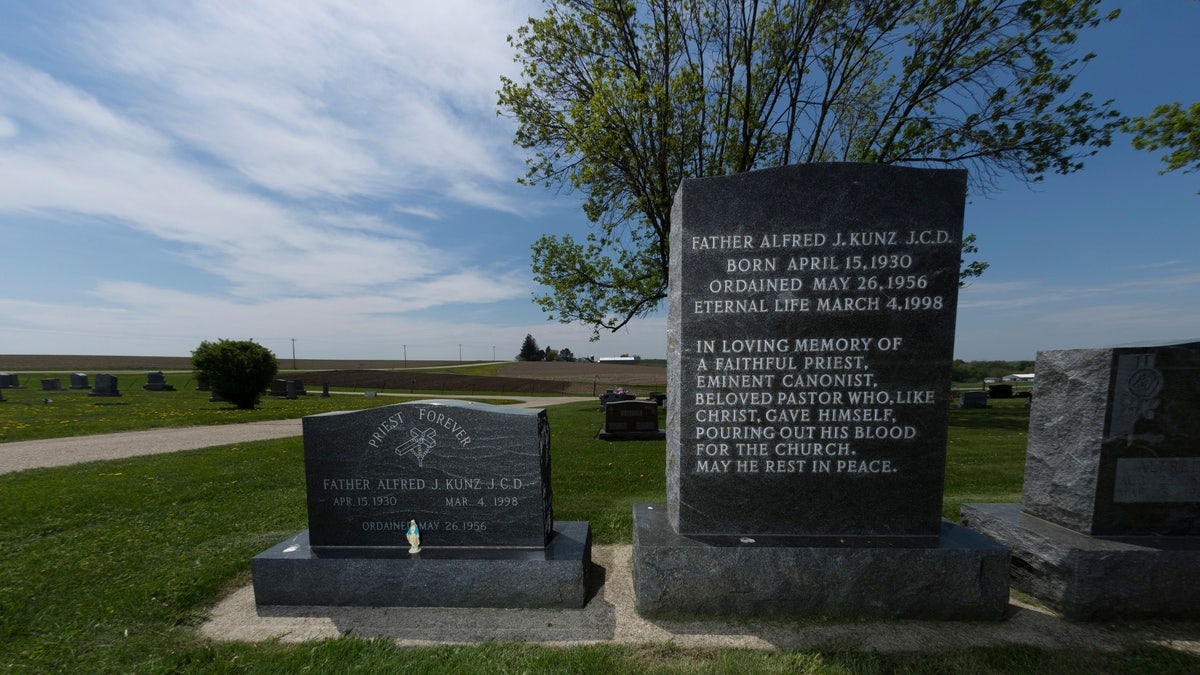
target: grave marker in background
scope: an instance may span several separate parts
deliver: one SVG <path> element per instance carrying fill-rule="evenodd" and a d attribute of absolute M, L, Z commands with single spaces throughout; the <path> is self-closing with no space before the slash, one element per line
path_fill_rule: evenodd
<path fill-rule="evenodd" d="M 672 218 L 668 338 L 667 505 L 635 505 L 634 577 L 638 608 L 645 613 L 826 613 L 901 616 L 1000 618 L 1007 602 L 1006 556 L 1002 548 L 940 518 L 966 173 L 850 164 L 799 165 L 718 178 L 684 181 L 676 195 Z"/>
<path fill-rule="evenodd" d="M 88 389 L 90 386 L 87 374 L 83 373 L 75 373 L 70 376 L 70 389 Z"/>
<path fill-rule="evenodd" d="M 118 381 L 116 377 L 110 374 L 104 373 L 100 373 L 95 376 L 95 385 L 89 395 L 96 396 L 121 396 L 118 385 Z"/>
<path fill-rule="evenodd" d="M 147 382 L 143 385 L 143 389 L 150 391 L 175 391 L 175 388 L 167 382 L 162 371 L 151 371 L 147 373 Z"/>
<path fill-rule="evenodd" d="M 294 400 L 300 395 L 308 395 L 302 380 L 273 379 L 270 386 L 269 395 Z"/>
<path fill-rule="evenodd" d="M 603 429 L 599 432 L 598 437 L 603 440 L 658 440 L 665 437 L 665 432 L 659 428 L 659 404 L 653 401 L 624 400 L 607 403 L 604 408 L 605 421 Z"/>
<path fill-rule="evenodd" d="M 988 408 L 989 393 L 982 391 L 963 391 L 960 395 L 960 408 L 967 409 L 971 409 Z"/>
<path fill-rule="evenodd" d="M 1200 616 L 1200 589 L 1195 582 L 1200 562 L 1200 343 L 1143 347 L 1047 351 L 1038 354 L 1036 388 L 1031 410 L 1022 504 L 967 504 L 962 507 L 963 523 L 998 540 L 1013 549 L 1013 584 L 1074 619 L 1094 619 L 1167 616 Z"/>
<path fill-rule="evenodd" d="M 47 378 L 41 380 L 42 391 L 62 391 L 61 380 L 58 378 Z"/>

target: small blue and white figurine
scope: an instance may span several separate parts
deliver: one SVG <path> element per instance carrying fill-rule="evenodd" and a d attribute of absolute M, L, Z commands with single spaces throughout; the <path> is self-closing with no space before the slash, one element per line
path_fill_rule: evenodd
<path fill-rule="evenodd" d="M 418 527 L 414 519 L 410 521 L 406 536 L 410 546 L 409 552 L 414 554 L 420 552 L 420 536 Z"/>

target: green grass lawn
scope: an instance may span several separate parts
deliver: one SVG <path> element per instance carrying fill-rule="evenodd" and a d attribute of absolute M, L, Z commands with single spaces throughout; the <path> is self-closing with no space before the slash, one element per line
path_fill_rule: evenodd
<path fill-rule="evenodd" d="M 177 390 L 156 392 L 141 389 L 146 380 L 144 374 L 118 376 L 121 397 L 94 397 L 86 390 L 41 391 L 40 374 L 23 374 L 21 380 L 27 388 L 0 390 L 6 400 L 0 404 L 0 443 L 6 442 L 168 427 L 236 423 L 295 418 L 323 412 L 366 408 L 397 403 L 406 399 L 339 394 L 323 399 L 319 389 L 294 400 L 265 396 L 254 410 L 239 410 L 229 402 L 209 402 L 210 392 L 197 391 L 195 381 L 190 374 L 168 373 L 165 380 Z M 432 398 L 454 392 L 418 392 Z M 66 386 L 67 379 L 57 374 L 44 377 L 60 377 Z M 490 392 L 470 392 L 466 395 L 480 395 Z"/>
<path fill-rule="evenodd" d="M 1007 646 L 923 654 L 878 654 L 839 649 L 770 653 L 739 650 L 686 650 L 672 646 L 595 645 L 563 649 L 514 644 L 492 644 L 397 650 L 388 641 L 347 638 L 300 644 L 213 644 L 199 638 L 195 630 L 212 604 L 249 579 L 249 558 L 306 526 L 301 439 L 292 438 L 0 475 L 0 669 L 9 672 L 478 672 L 638 672 L 995 673 L 1198 672 L 1200 660 L 1154 645 L 1108 655 Z M 662 440 L 607 443 L 592 438 L 603 420 L 593 403 L 549 407 L 556 518 L 591 521 L 596 543 L 629 543 L 632 503 L 664 499 L 664 446 Z M 946 488 L 946 506 L 979 499 L 1014 501 L 1019 498 L 1026 409 L 1008 404 L 984 410 L 952 412 Z"/>

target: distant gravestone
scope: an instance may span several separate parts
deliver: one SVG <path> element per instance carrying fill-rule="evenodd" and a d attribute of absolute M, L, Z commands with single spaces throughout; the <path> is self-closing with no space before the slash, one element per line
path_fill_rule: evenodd
<path fill-rule="evenodd" d="M 994 399 L 1009 399 L 1014 398 L 1014 390 L 1012 385 L 1008 384 L 995 384 L 987 387 L 987 393 L 989 398 Z"/>
<path fill-rule="evenodd" d="M 20 388 L 18 375 L 11 373 L 0 373 L 0 388 Z"/>
<path fill-rule="evenodd" d="M 791 166 L 724 177 L 683 181 L 676 195 L 672 215 L 668 337 L 667 504 L 634 506 L 634 577 L 637 608 L 643 613 L 762 614 L 833 614 L 1000 619 L 1007 604 L 1007 555 L 999 545 L 942 519 L 942 494 L 966 173 L 847 163 Z"/>
<path fill-rule="evenodd" d="M 603 429 L 599 432 L 598 437 L 603 440 L 655 440 L 665 438 L 665 431 L 659 428 L 659 405 L 651 401 L 626 400 L 628 401 L 615 401 L 606 405 L 604 410 L 605 418 Z"/>
<path fill-rule="evenodd" d="M 1009 545 L 1018 564 L 1013 566 L 1013 584 L 1076 620 L 1163 616 L 1200 617 L 1200 588 L 1194 582 L 1200 571 L 1200 401 L 1200 343 L 1127 348 L 1045 351 L 1038 354 L 1036 392 L 1031 409 L 1022 504 L 970 504 L 962 506 L 962 522 Z"/>
<path fill-rule="evenodd" d="M 89 395 L 96 396 L 110 396 L 112 397 L 121 396 L 118 385 L 118 381 L 116 377 L 110 374 L 104 373 L 100 373 L 95 376 L 95 384 Z"/>
<path fill-rule="evenodd" d="M 175 388 L 166 381 L 165 376 L 162 371 L 151 371 L 147 373 L 147 382 L 143 385 L 143 389 L 150 391 L 175 391 Z"/>
<path fill-rule="evenodd" d="M 299 380 L 273 379 L 271 385 L 269 395 L 282 398 L 294 399 L 301 395 L 308 395 L 304 387 L 303 381 Z"/>
<path fill-rule="evenodd" d="M 75 373 L 70 376 L 70 389 L 89 389 L 91 386 L 87 374 L 83 373 Z"/>
<path fill-rule="evenodd" d="M 615 402 L 636 400 L 636 395 L 622 391 L 618 392 L 613 390 L 606 390 L 606 392 L 599 397 L 601 408 L 606 407 L 608 403 Z"/>
<path fill-rule="evenodd" d="M 586 522 L 555 523 L 551 504 L 549 428 L 545 412 L 457 401 L 420 401 L 356 411 L 307 416 L 303 419 L 309 530 L 258 556 L 252 562 L 258 604 L 296 604 L 430 606 L 579 607 L 584 601 L 583 573 L 590 554 L 590 530 Z M 409 529 L 415 523 L 420 533 L 420 552 L 410 552 Z"/>
<path fill-rule="evenodd" d="M 987 408 L 989 395 L 987 392 L 977 391 L 963 391 L 960 395 L 960 408 L 967 409 L 972 409 Z"/>
<path fill-rule="evenodd" d="M 41 380 L 42 391 L 62 391 L 61 379 L 57 378 L 47 378 Z"/>

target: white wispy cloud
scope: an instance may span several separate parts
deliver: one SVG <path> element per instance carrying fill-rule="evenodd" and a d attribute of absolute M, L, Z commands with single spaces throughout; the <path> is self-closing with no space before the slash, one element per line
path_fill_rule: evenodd
<path fill-rule="evenodd" d="M 184 4 L 167 14 L 158 6 L 124 2 L 108 16 L 89 22 L 80 34 L 93 57 L 139 85 L 130 91 L 144 117 L 170 131 L 171 135 L 218 158 L 259 186 L 297 198 L 327 195 L 384 194 L 415 185 L 427 190 L 452 183 L 447 177 L 510 182 L 516 162 L 503 121 L 492 119 L 499 74 L 513 67 L 504 36 L 523 16 L 512 3 L 249 2 Z"/>
<path fill-rule="evenodd" d="M 461 243 L 429 237 L 446 208 L 475 207 L 516 214 L 526 208 L 506 192 L 521 167 L 506 123 L 493 115 L 498 77 L 512 60 L 503 38 L 529 12 L 528 3 L 248 2 L 95 4 L 62 19 L 63 57 L 57 69 L 19 62 L 0 53 L 0 217 L 32 213 L 52 217 L 88 217 L 141 232 L 165 243 L 192 266 L 222 278 L 224 287 L 185 292 L 118 278 L 100 279 L 85 304 L 48 306 L 4 300 L 25 327 L 58 327 L 64 314 L 96 327 L 151 332 L 138 315 L 190 325 L 245 327 L 249 333 L 314 317 L 343 326 L 449 305 L 528 298 L 528 270 L 462 257 Z"/>
<path fill-rule="evenodd" d="M 1022 308 L 1040 305 L 1077 302 L 1090 299 L 1135 294 L 1147 295 L 1151 299 L 1158 294 L 1200 290 L 1200 272 L 1184 271 L 1178 273 L 1069 286 L 1048 279 L 997 283 L 976 282 L 960 293 L 959 309 L 989 309 L 998 310 Z"/>

